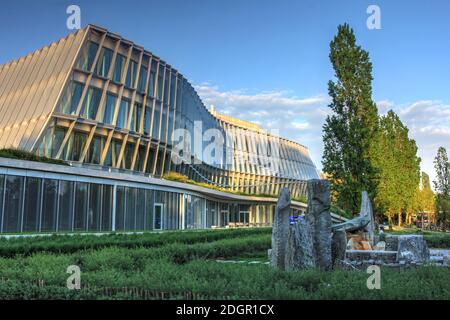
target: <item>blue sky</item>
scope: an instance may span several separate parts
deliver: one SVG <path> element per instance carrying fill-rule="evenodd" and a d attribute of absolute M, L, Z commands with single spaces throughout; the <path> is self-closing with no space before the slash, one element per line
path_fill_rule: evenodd
<path fill-rule="evenodd" d="M 256 122 L 267 128 L 277 128 L 284 135 L 308 146 L 319 169 L 322 151 L 321 127 L 328 111 L 327 81 L 334 76 L 328 57 L 329 43 L 336 32 L 337 24 L 347 22 L 354 28 L 359 44 L 369 51 L 374 67 L 373 97 L 382 113 L 392 108 L 397 112 L 410 129 L 419 146 L 423 170 L 434 176 L 432 162 L 438 146 L 442 145 L 450 149 L 450 2 L 446 0 L 420 1 L 310 0 L 304 1 L 228 0 L 76 1 L 51 0 L 2 2 L 0 14 L 0 39 L 3 44 L 0 51 L 0 63 L 25 55 L 68 34 L 66 7 L 72 3 L 81 6 L 82 25 L 93 22 L 138 43 L 170 63 L 186 76 L 196 87 L 206 105 L 214 104 L 217 110 Z M 381 30 L 369 30 L 366 26 L 367 8 L 372 3 L 381 8 Z"/>

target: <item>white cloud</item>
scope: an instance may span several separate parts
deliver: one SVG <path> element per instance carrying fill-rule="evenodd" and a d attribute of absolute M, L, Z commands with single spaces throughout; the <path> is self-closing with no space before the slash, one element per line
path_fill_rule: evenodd
<path fill-rule="evenodd" d="M 251 94 L 244 90 L 230 91 L 221 91 L 218 87 L 205 83 L 194 87 L 206 106 L 214 105 L 218 112 L 232 116 L 255 123 L 268 130 L 279 130 L 280 135 L 309 147 L 312 158 L 320 170 L 321 166 L 321 161 L 323 149 L 322 136 L 322 126 L 329 111 L 328 105 L 330 100 L 328 96 L 324 95 L 302 98 L 293 95 L 288 91 L 280 91 L 262 92 Z"/>
<path fill-rule="evenodd" d="M 330 112 L 328 105 L 331 99 L 326 95 L 321 94 L 316 96 L 301 98 L 293 95 L 288 91 L 280 91 L 262 92 L 251 94 L 244 90 L 228 91 L 222 91 L 216 86 L 205 83 L 194 87 L 206 105 L 214 105 L 217 111 L 225 114 L 256 123 L 268 130 L 278 129 L 281 135 L 305 145 L 310 149 L 311 155 L 319 170 L 322 168 L 321 162 L 323 150 L 322 133 L 322 127 L 326 117 Z M 422 100 L 407 104 L 398 104 L 389 100 L 382 100 L 377 102 L 380 114 L 385 114 L 391 109 L 395 111 L 410 130 L 410 136 L 415 139 L 419 148 L 419 155 L 422 159 L 422 169 L 434 179 L 433 160 L 439 146 L 445 146 L 450 154 L 450 106 L 438 100 Z"/>

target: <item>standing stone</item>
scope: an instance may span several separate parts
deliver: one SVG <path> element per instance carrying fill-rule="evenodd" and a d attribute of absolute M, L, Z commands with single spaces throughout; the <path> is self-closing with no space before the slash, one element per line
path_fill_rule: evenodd
<path fill-rule="evenodd" d="M 370 222 L 369 223 L 365 228 L 367 230 L 368 234 L 368 240 L 372 246 L 375 244 L 374 237 L 374 231 L 375 227 L 374 220 L 372 205 L 369 197 L 367 191 L 363 191 L 362 193 L 361 204 L 360 217 L 368 216 Z"/>
<path fill-rule="evenodd" d="M 285 266 L 286 271 L 300 270 L 315 267 L 315 259 L 313 241 L 313 231 L 314 229 L 310 219 L 307 216 L 300 219 L 293 225 L 289 226 L 288 236 L 286 245 Z"/>
<path fill-rule="evenodd" d="M 331 230 L 332 222 L 330 212 L 331 197 L 330 196 L 330 186 L 329 181 L 315 179 L 313 180 L 309 180 L 307 185 L 308 193 L 308 215 L 311 215 L 314 227 L 313 238 L 316 266 L 317 267 L 323 270 L 328 270 L 332 268 L 331 249 Z"/>
<path fill-rule="evenodd" d="M 339 267 L 342 266 L 343 262 L 345 258 L 346 248 L 347 247 L 346 232 L 343 230 L 338 230 L 333 233 L 332 238 L 332 244 L 331 248 L 332 262 L 333 268 Z"/>
<path fill-rule="evenodd" d="M 386 234 L 385 239 L 385 250 L 388 251 L 397 251 L 398 249 L 398 235 L 394 235 Z"/>
<path fill-rule="evenodd" d="M 397 256 L 400 261 L 412 262 L 427 263 L 430 258 L 430 253 L 427 244 L 422 235 L 399 235 L 398 238 L 398 247 Z"/>
<path fill-rule="evenodd" d="M 275 214 L 273 222 L 272 233 L 272 249 L 269 257 L 271 266 L 279 268 L 285 270 L 285 253 L 289 227 L 290 223 L 290 206 L 291 202 L 289 188 L 283 188 L 280 193 L 280 194 L 275 210 Z"/>

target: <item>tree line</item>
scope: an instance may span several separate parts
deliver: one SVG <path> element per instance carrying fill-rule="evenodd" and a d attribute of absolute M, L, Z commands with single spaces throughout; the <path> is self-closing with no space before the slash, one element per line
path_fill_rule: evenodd
<path fill-rule="evenodd" d="M 420 170 L 421 159 L 417 155 L 418 148 L 415 141 L 409 137 L 409 130 L 393 110 L 388 111 L 386 115 L 380 116 L 376 105 L 372 99 L 372 65 L 368 52 L 358 45 L 353 31 L 348 24 L 339 25 L 337 34 L 331 42 L 329 57 L 335 73 L 335 80 L 328 83 L 328 91 L 332 101 L 329 106 L 332 112 L 326 119 L 323 129 L 324 152 L 323 157 L 323 171 L 331 181 L 334 201 L 336 205 L 354 214 L 359 212 L 361 192 L 367 190 L 374 202 L 376 217 L 379 222 L 386 219 L 390 225 L 395 218 L 397 225 L 412 224 L 417 212 L 427 212 L 432 219 L 432 212 L 442 212 L 438 218 L 450 209 L 450 165 L 444 148 L 439 149 L 435 162 L 437 177 L 435 183 L 436 197 L 431 188 L 429 176 Z"/>

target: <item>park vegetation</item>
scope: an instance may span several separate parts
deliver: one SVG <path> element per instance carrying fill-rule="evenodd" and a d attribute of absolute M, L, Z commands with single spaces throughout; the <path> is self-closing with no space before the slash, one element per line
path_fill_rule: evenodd
<path fill-rule="evenodd" d="M 338 31 L 330 46 L 330 60 L 335 72 L 335 81 L 329 81 L 328 90 L 332 100 L 329 106 L 332 112 L 327 118 L 323 128 L 324 153 L 323 158 L 323 170 L 332 183 L 333 202 L 341 208 L 354 214 L 359 212 L 361 192 L 366 190 L 374 201 L 376 218 L 380 223 L 386 219 L 391 226 L 395 220 L 398 225 L 411 225 L 419 213 L 426 212 L 431 220 L 435 219 L 435 212 L 441 212 L 440 220 L 447 221 L 444 213 L 450 211 L 450 167 L 444 148 L 440 149 L 435 162 L 438 180 L 435 185 L 437 193 L 436 198 L 431 188 L 429 176 L 424 172 L 420 172 L 421 159 L 417 156 L 418 149 L 415 141 L 410 138 L 408 129 L 392 109 L 384 115 L 379 115 L 376 104 L 372 101 L 372 66 L 368 52 L 357 45 L 354 33 L 348 24 L 338 26 Z"/>
<path fill-rule="evenodd" d="M 449 269 L 429 266 L 402 270 L 383 268 L 382 290 L 369 290 L 366 285 L 367 275 L 366 271 L 342 270 L 327 272 L 312 269 L 300 272 L 285 272 L 267 266 L 267 250 L 271 245 L 271 228 L 255 229 L 191 231 L 125 235 L 82 236 L 82 235 L 34 238 L 31 242 L 20 239 L 1 240 L 0 267 L 0 299 L 291 299 L 447 299 L 450 293 L 450 282 L 441 280 L 449 277 Z M 68 276 L 67 266 L 77 265 L 81 271 L 81 290 L 69 290 L 66 286 Z M 16 254 L 3 250 L 9 246 L 15 248 Z"/>

